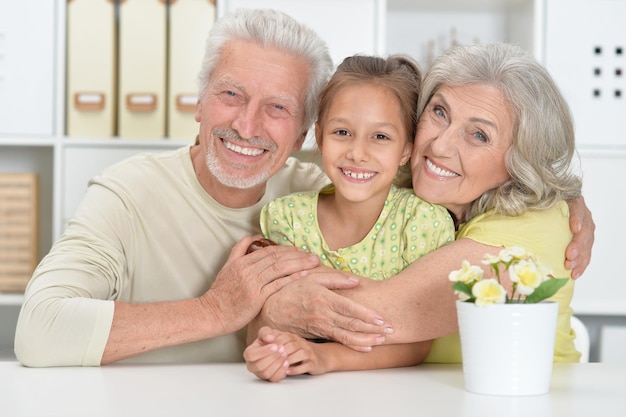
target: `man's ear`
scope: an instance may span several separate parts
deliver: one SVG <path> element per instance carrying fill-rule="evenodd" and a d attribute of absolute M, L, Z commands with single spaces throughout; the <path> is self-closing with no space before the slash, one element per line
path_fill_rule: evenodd
<path fill-rule="evenodd" d="M 202 105 L 199 99 L 197 103 L 196 102 L 196 107 L 195 111 L 194 118 L 196 122 L 201 122 L 201 119 Z"/>

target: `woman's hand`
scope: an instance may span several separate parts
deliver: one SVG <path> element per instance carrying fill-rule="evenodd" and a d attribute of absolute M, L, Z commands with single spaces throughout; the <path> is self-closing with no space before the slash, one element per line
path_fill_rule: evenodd
<path fill-rule="evenodd" d="M 214 282 L 208 291 L 203 295 L 199 299 L 211 320 L 221 322 L 223 335 L 239 330 L 248 324 L 258 314 L 267 298 L 278 291 L 286 285 L 308 275 L 308 270 L 317 266 L 320 261 L 317 257 L 306 252 L 290 246 L 278 246 L 274 245 L 246 254 L 246 249 L 252 242 L 252 238 L 246 237 L 234 246 L 227 261 L 224 266 L 218 273 Z"/>
<path fill-rule="evenodd" d="M 393 331 L 380 314 L 332 291 L 352 288 L 359 284 L 358 278 L 326 267 L 319 267 L 309 271 L 309 275 L 284 287 L 278 292 L 269 297 L 263 307 L 260 319 L 262 323 L 276 329 L 287 331 L 309 339 L 319 338 L 336 341 L 360 351 L 370 351 L 372 347 L 383 343 L 386 335 Z"/>
<path fill-rule="evenodd" d="M 566 258 L 565 267 L 572 271 L 572 278 L 575 279 L 581 276 L 590 263 L 592 248 L 594 241 L 595 224 L 593 221 L 591 212 L 586 205 L 583 196 L 568 202 L 570 213 L 570 228 L 573 234 L 572 240 L 566 249 Z"/>

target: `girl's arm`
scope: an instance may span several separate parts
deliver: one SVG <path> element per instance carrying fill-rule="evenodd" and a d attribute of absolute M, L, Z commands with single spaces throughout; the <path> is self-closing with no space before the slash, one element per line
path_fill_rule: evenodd
<path fill-rule="evenodd" d="M 341 344 L 335 342 L 321 343 L 312 342 L 294 334 L 264 327 L 260 330 L 257 339 L 248 347 L 244 353 L 248 369 L 259 378 L 277 382 L 289 375 L 309 374 L 314 375 L 337 371 L 366 370 L 409 366 L 413 366 L 422 362 L 430 350 L 431 341 L 380 346 L 374 348 L 369 352 L 358 352 Z"/>
<path fill-rule="evenodd" d="M 431 341 L 387 345 L 374 347 L 370 352 L 359 352 L 337 342 L 321 343 L 315 343 L 305 340 L 311 353 L 301 352 L 288 357 L 290 364 L 290 375 L 308 373 L 314 375 L 330 372 L 379 369 L 412 366 L 420 364 L 428 354 L 431 346 Z"/>

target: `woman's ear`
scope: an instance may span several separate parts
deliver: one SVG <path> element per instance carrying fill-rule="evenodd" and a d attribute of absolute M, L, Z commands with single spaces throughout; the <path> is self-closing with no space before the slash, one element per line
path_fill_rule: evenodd
<path fill-rule="evenodd" d="M 407 142 L 402 153 L 400 161 L 400 166 L 402 166 L 406 165 L 410 158 L 413 148 L 413 143 L 407 141 Z"/>

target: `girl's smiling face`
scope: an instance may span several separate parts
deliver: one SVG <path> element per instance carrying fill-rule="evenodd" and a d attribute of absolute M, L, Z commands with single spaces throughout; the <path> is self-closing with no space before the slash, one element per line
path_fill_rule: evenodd
<path fill-rule="evenodd" d="M 407 162 L 412 148 L 405 126 L 399 101 L 391 91 L 384 87 L 362 83 L 343 86 L 336 94 L 323 120 L 316 123 L 316 135 L 321 149 L 324 169 L 336 188 L 336 195 L 352 202 L 375 201 L 377 205 L 384 203 L 399 166 Z"/>

